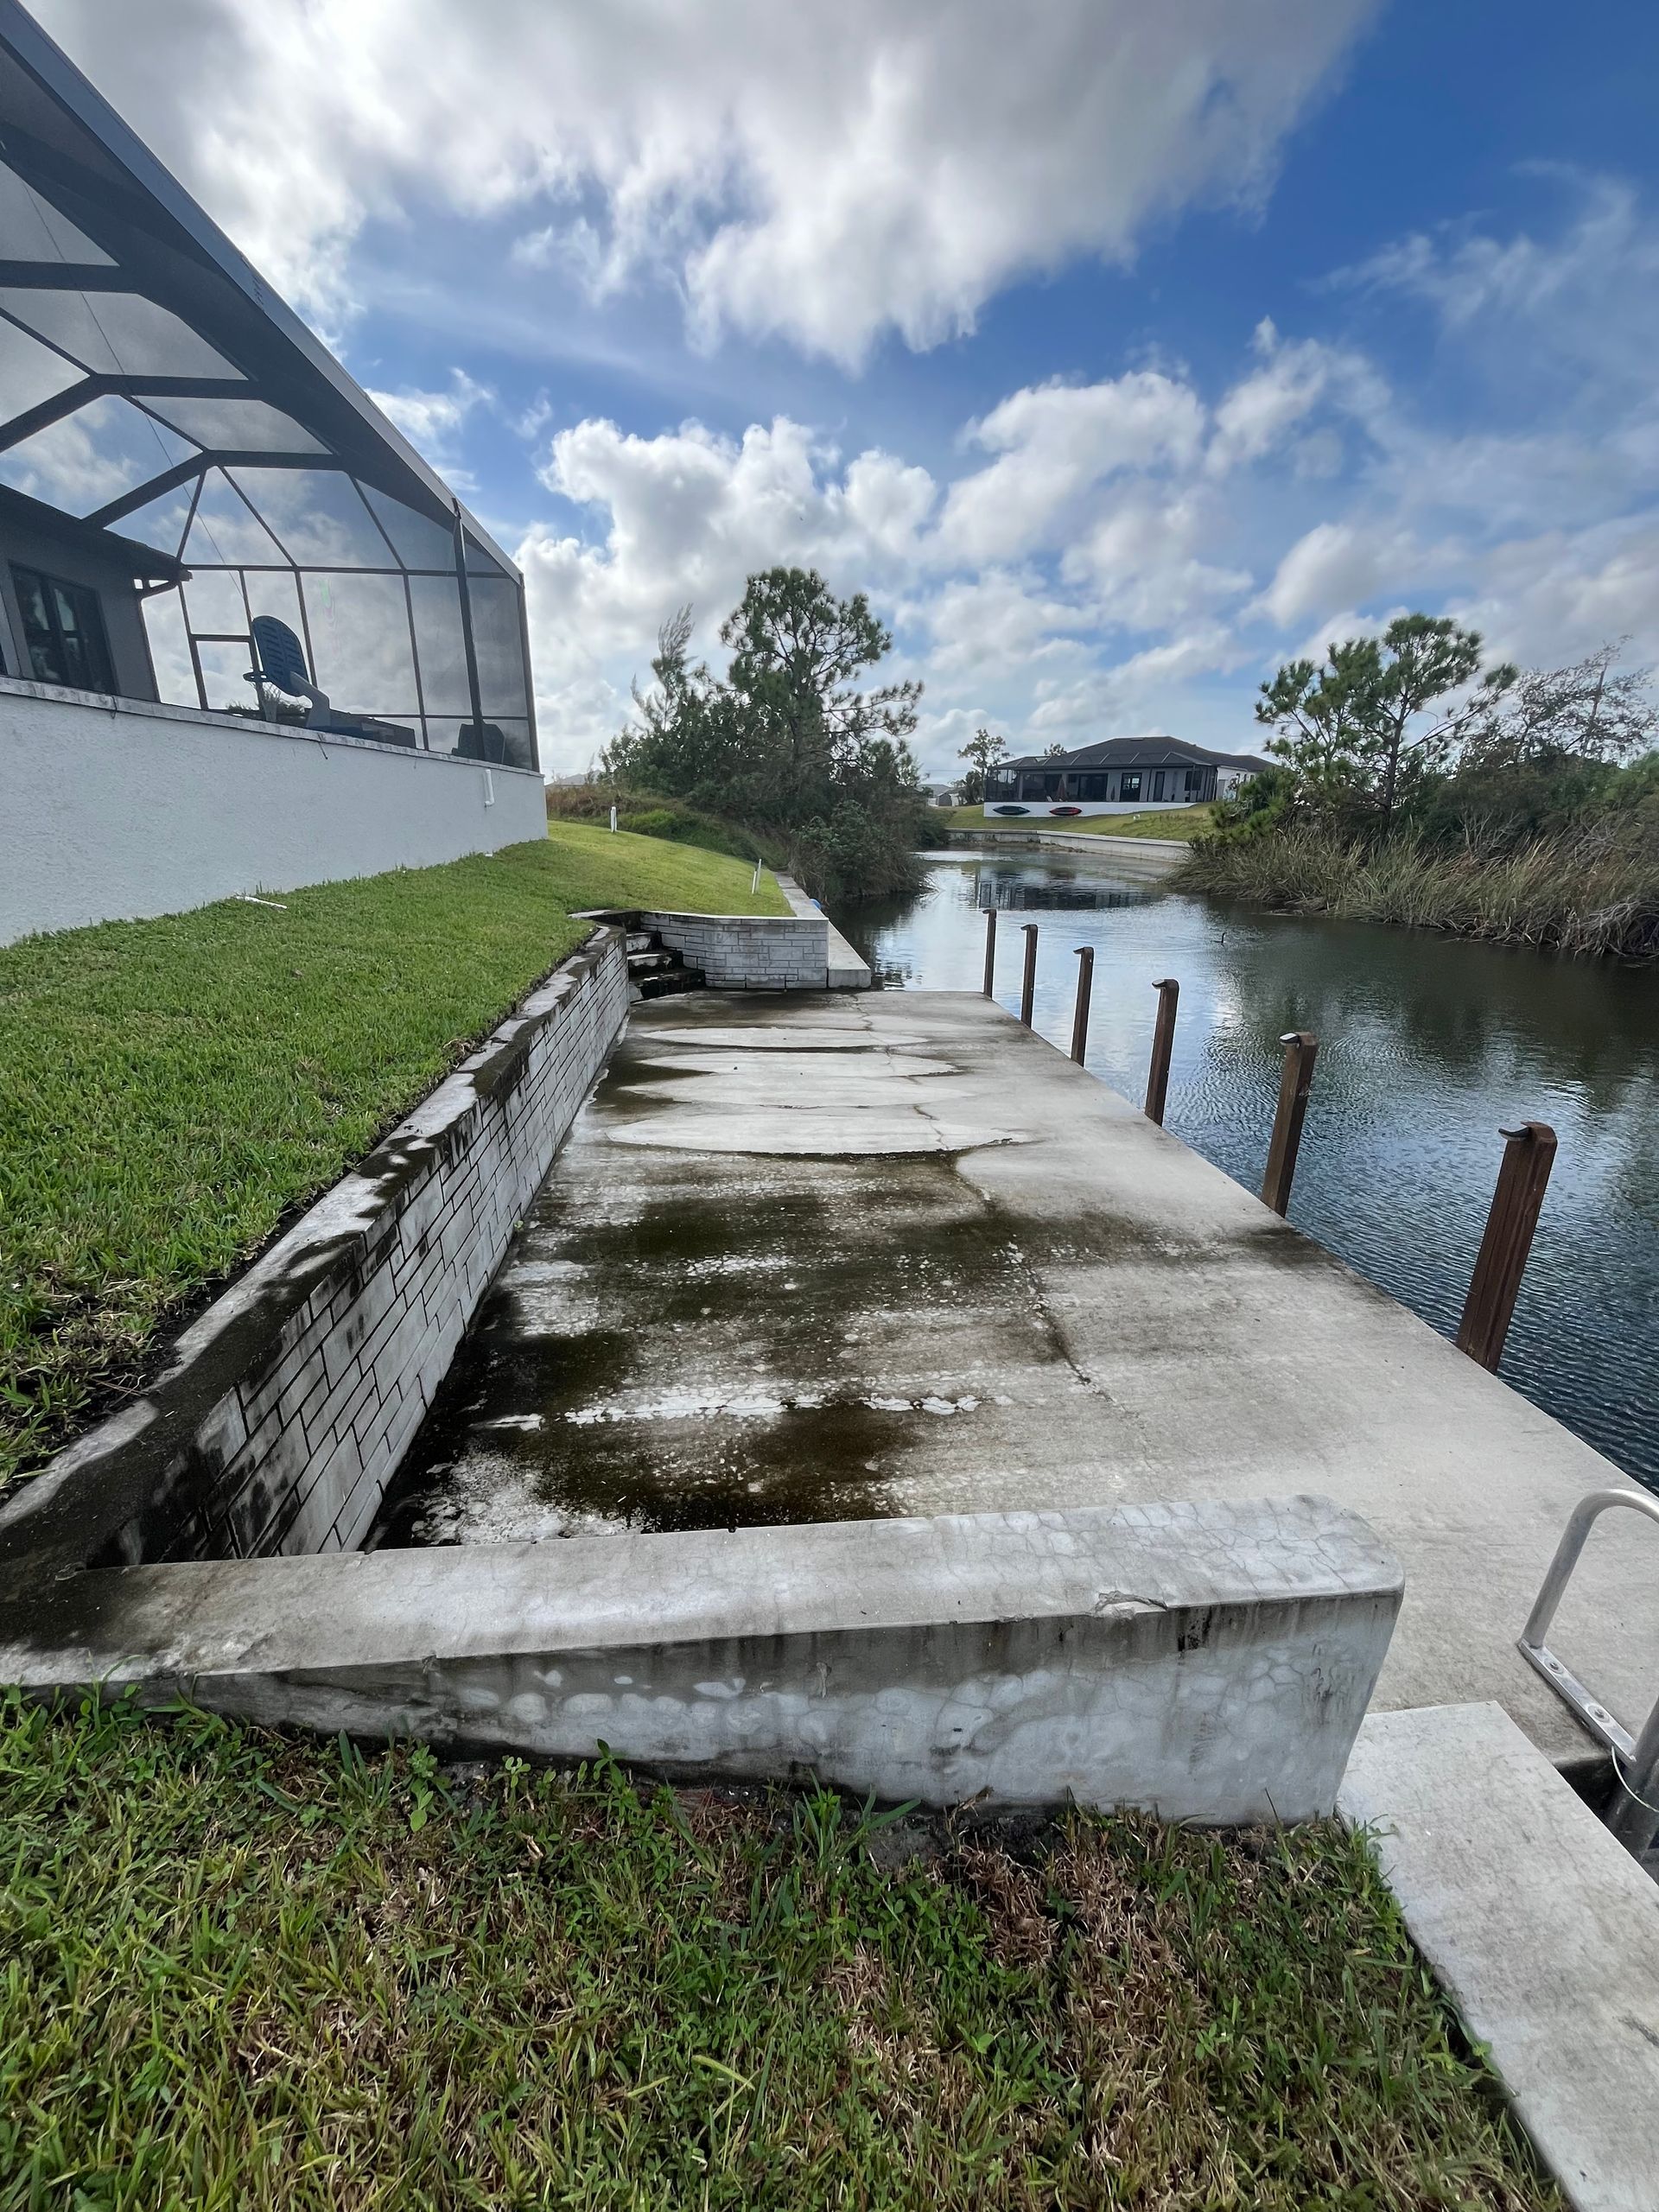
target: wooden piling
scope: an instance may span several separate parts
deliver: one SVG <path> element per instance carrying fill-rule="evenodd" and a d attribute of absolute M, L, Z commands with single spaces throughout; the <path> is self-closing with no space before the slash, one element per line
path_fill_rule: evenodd
<path fill-rule="evenodd" d="M 1499 1131 L 1506 1140 L 1494 1196 L 1456 1339 L 1458 1347 L 1491 1372 L 1498 1367 L 1558 1144 L 1553 1128 L 1540 1122 L 1528 1122 L 1516 1129 Z"/>
<path fill-rule="evenodd" d="M 987 911 L 983 976 L 983 995 L 989 997 L 994 995 L 997 927 L 997 910 L 994 906 Z"/>
<path fill-rule="evenodd" d="M 1163 1124 L 1179 988 L 1179 981 L 1172 978 L 1160 980 L 1154 986 L 1160 995 L 1144 1108 L 1147 1117 L 1158 1125 Z"/>
<path fill-rule="evenodd" d="M 1280 1040 L 1285 1050 L 1281 1090 L 1261 1195 L 1262 1201 L 1282 1217 L 1287 1211 L 1311 1083 L 1319 1049 L 1318 1039 L 1310 1033 L 1287 1033 Z"/>
<path fill-rule="evenodd" d="M 1075 949 L 1079 965 L 1071 1052 L 1071 1059 L 1080 1066 L 1085 1063 L 1088 1022 L 1091 990 L 1094 948 L 1085 945 Z"/>
<path fill-rule="evenodd" d="M 1039 926 L 1033 923 L 1022 925 L 1026 941 L 1020 1020 L 1027 1027 L 1033 1024 L 1038 949 Z"/>

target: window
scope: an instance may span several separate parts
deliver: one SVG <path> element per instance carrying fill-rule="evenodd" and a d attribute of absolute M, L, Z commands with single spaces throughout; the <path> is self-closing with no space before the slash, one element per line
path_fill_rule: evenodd
<path fill-rule="evenodd" d="M 14 564 L 12 574 L 22 618 L 24 646 L 35 681 L 111 694 L 116 690 L 106 633 L 96 592 Z"/>
<path fill-rule="evenodd" d="M 1141 794 L 1142 778 L 1141 772 L 1125 772 L 1121 775 L 1119 797 L 1122 801 L 1139 800 Z"/>
<path fill-rule="evenodd" d="M 1098 802 L 1107 800 L 1109 791 L 1109 778 L 1103 774 L 1088 774 L 1077 779 L 1077 797 L 1084 802 Z"/>
<path fill-rule="evenodd" d="M 1202 791 L 1205 772 L 1200 768 L 1190 768 L 1185 771 L 1185 792 L 1189 801 L 1198 798 Z"/>
<path fill-rule="evenodd" d="M 1151 798 L 1154 802 L 1162 801 L 1165 798 L 1166 772 L 1161 769 L 1154 772 Z"/>

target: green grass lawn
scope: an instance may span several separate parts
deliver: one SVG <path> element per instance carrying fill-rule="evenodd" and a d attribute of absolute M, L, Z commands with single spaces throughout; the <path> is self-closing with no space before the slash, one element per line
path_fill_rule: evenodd
<path fill-rule="evenodd" d="M 1421 2212 L 1426 2207 L 1560 2212 L 1408 1942 L 1363 1845 L 1333 1827 L 1218 1837 L 1127 1818 L 1019 1831 L 872 1821 L 829 1796 L 740 1798 L 635 1786 L 608 1765 L 563 1778 L 517 1762 L 444 1774 L 428 1751 L 302 1745 L 189 1714 L 158 1724 L 127 1708 L 49 1715 L 12 1697 L 0 1709 L 0 2204 L 186 2212 L 484 2207 L 656 2208 L 1158 2208 L 1158 2212 Z"/>
<path fill-rule="evenodd" d="M 1215 810 L 1208 804 L 1120 816 L 1088 816 L 1057 820 L 1045 815 L 1032 815 L 1022 818 L 987 816 L 982 807 L 959 807 L 937 810 L 940 820 L 954 829 L 1032 829 L 1107 836 L 1189 840 L 1205 833 L 1211 825 Z"/>
<path fill-rule="evenodd" d="M 279 1224 L 361 1155 L 585 933 L 572 909 L 635 903 L 710 912 L 787 913 L 787 904 L 769 877 L 753 898 L 749 867 L 716 854 L 583 825 L 558 823 L 547 841 L 455 863 L 283 893 L 280 907 L 232 900 L 173 918 L 73 931 L 0 948 L 0 1486 L 60 1445 L 106 1389 L 138 1376 L 158 1329 L 270 1239 Z"/>

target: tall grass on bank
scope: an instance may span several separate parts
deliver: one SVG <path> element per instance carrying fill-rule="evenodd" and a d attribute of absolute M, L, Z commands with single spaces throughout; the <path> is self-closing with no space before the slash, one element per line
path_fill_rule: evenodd
<path fill-rule="evenodd" d="M 578 2212 L 916 2208 L 918 2212 L 1560 2212 L 1560 2202 L 1471 2057 L 1361 1840 L 1332 1824 L 1221 1836 L 1134 1817 L 988 1827 L 861 1815 L 829 1793 L 766 1796 L 637 1785 L 607 1763 L 564 1777 L 522 1762 L 447 1772 L 420 1746 L 378 1753 L 281 1739 L 187 1712 L 158 1724 L 124 1707 L 44 1712 L 10 1694 L 0 1711 L 0 2204 L 14 2207 L 345 2212 L 557 2206 Z"/>
<path fill-rule="evenodd" d="M 1541 837 L 1501 853 L 1446 850 L 1398 836 L 1371 848 L 1313 825 L 1300 824 L 1250 838 L 1200 841 L 1172 884 L 1254 902 L 1276 910 L 1434 929 L 1468 937 L 1552 947 L 1573 955 L 1616 955 L 1634 960 L 1659 957 L 1659 855 L 1624 849 L 1595 836 Z"/>
<path fill-rule="evenodd" d="M 558 824 L 541 841 L 446 865 L 283 893 L 270 905 L 230 900 L 176 916 L 35 937 L 0 950 L 0 1492 L 144 1375 L 161 1333 L 372 1144 L 588 931 L 571 911 L 619 905 L 786 915 L 789 907 L 769 878 L 752 894 L 750 868 L 733 859 L 584 825 Z"/>

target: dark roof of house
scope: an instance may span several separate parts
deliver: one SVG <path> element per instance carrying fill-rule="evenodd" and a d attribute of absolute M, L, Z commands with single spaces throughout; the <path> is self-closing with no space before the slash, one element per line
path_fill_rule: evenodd
<path fill-rule="evenodd" d="M 998 770 L 1072 770 L 1197 766 L 1245 767 L 1255 773 L 1271 765 L 1257 756 L 1216 751 L 1166 735 L 1155 734 L 1144 736 L 1104 740 L 1054 757 L 1025 756 L 997 763 Z"/>

